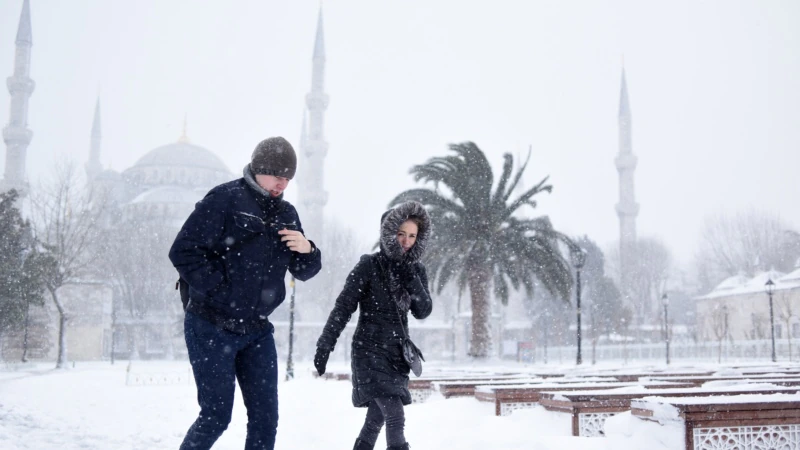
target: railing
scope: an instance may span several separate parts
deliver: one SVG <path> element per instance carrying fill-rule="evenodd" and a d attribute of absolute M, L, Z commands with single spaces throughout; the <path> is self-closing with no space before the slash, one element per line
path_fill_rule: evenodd
<path fill-rule="evenodd" d="M 133 363 L 129 362 L 126 372 L 125 382 L 126 386 L 152 386 L 175 385 L 193 385 L 193 375 L 190 367 L 178 369 L 173 369 L 144 366 L 144 368 L 134 367 Z"/>
<path fill-rule="evenodd" d="M 701 360 L 709 362 L 726 362 L 740 360 L 771 360 L 771 340 L 765 340 L 716 341 L 694 342 L 670 342 L 670 360 Z M 582 347 L 583 364 L 589 364 L 593 361 L 614 361 L 643 360 L 666 361 L 666 343 L 628 344 L 598 344 L 594 349 L 590 341 L 584 341 Z M 565 363 L 575 360 L 577 346 L 564 346 L 548 347 L 538 346 L 524 353 L 524 361 L 539 363 Z M 800 361 L 800 339 L 794 340 L 790 343 L 785 339 L 775 342 L 776 354 L 778 361 Z"/>

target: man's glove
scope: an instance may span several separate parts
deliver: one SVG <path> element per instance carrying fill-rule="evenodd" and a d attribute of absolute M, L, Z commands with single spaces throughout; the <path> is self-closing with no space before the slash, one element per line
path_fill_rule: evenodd
<path fill-rule="evenodd" d="M 320 376 L 324 374 L 326 370 L 326 366 L 330 353 L 330 352 L 319 347 L 317 347 L 316 353 L 314 357 L 314 365 L 317 371 Z"/>

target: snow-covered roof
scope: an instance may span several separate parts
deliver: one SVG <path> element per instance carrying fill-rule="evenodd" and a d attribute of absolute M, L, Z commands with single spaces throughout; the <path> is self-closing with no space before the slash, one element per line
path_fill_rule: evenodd
<path fill-rule="evenodd" d="M 786 275 L 779 279 L 779 282 L 784 283 L 795 283 L 800 284 L 800 268 L 799 268 L 795 270 Z"/>
<path fill-rule="evenodd" d="M 722 291 L 735 289 L 746 285 L 749 280 L 746 276 L 740 274 L 728 278 L 723 281 L 715 287 L 714 291 Z"/>
<path fill-rule="evenodd" d="M 759 273 L 753 277 L 748 279 L 740 275 L 728 278 L 707 294 L 697 297 L 697 299 L 707 299 L 754 293 L 765 292 L 765 286 L 768 280 L 772 280 L 774 284 L 774 290 L 788 289 L 800 287 L 800 269 L 788 275 L 778 271 L 772 270 Z"/>

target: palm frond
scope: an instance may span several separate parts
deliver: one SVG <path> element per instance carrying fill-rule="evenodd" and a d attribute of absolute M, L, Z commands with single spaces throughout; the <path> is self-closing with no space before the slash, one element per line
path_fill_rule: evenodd
<path fill-rule="evenodd" d="M 545 184 L 550 177 L 546 177 L 536 185 L 524 193 L 516 200 L 509 205 L 505 212 L 505 217 L 509 217 L 520 207 L 527 204 L 535 208 L 536 206 L 536 202 L 531 200 L 532 197 L 543 191 L 552 192 L 552 185 L 547 185 Z"/>
<path fill-rule="evenodd" d="M 504 159 L 504 162 L 501 176 L 492 199 L 492 204 L 495 206 L 505 206 L 505 189 L 513 168 L 513 158 L 511 154 L 507 153 L 503 155 Z"/>
<path fill-rule="evenodd" d="M 529 145 L 529 149 L 524 163 L 520 166 L 512 182 L 504 196 L 502 200 L 503 204 L 507 202 L 511 195 L 514 191 L 527 167 L 531 155 L 532 149 Z"/>
<path fill-rule="evenodd" d="M 389 202 L 389 206 L 392 207 L 407 201 L 417 201 L 429 208 L 437 208 L 457 214 L 464 214 L 464 207 L 456 202 L 443 196 L 439 193 L 430 189 L 422 188 L 413 189 L 407 190 L 399 194 Z"/>

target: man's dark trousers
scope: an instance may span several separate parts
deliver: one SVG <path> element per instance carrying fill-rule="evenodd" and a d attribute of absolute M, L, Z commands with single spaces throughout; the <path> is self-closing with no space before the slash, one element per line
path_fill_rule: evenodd
<path fill-rule="evenodd" d="M 273 450 L 278 422 L 277 368 L 277 355 L 273 335 L 274 329 L 270 324 L 266 329 L 242 335 L 226 331 L 188 311 L 183 325 L 188 352 L 198 391 L 198 402 L 201 408 L 200 415 L 189 430 L 179 450 L 200 449 L 209 450 L 230 423 L 233 405 L 236 379 L 239 383 L 248 415 L 247 436 L 245 450 Z"/>

